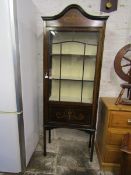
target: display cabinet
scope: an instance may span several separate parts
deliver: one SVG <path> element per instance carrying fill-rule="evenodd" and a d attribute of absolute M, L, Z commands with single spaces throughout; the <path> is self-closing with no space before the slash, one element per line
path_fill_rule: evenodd
<path fill-rule="evenodd" d="M 51 17 L 41 17 L 44 21 L 44 153 L 46 156 L 46 130 L 50 130 L 54 128 L 61 127 L 74 128 L 84 130 L 90 133 L 90 141 L 89 145 L 91 150 L 91 154 L 90 159 L 92 160 L 94 144 L 94 139 L 96 127 L 96 119 L 98 98 L 99 90 L 100 78 L 102 59 L 103 45 L 105 29 L 106 21 L 108 17 L 98 16 L 92 16 L 86 13 L 80 6 L 76 5 L 71 5 L 66 8 L 59 14 L 55 16 Z"/>

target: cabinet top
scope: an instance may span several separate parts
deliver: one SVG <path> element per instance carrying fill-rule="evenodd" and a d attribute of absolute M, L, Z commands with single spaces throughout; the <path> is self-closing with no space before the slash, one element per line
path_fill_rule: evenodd
<path fill-rule="evenodd" d="M 47 26 L 53 26 L 58 27 L 63 26 L 70 27 L 74 26 L 83 27 L 89 26 L 94 27 L 100 27 L 104 25 L 106 20 L 107 20 L 109 16 L 94 16 L 87 13 L 78 5 L 74 4 L 67 6 L 62 12 L 54 16 L 42 16 L 43 21 L 46 21 Z"/>
<path fill-rule="evenodd" d="M 125 111 L 131 111 L 131 105 L 122 105 L 118 104 L 120 105 L 115 105 L 115 103 L 117 96 L 116 98 L 110 97 L 101 97 L 100 99 L 105 105 L 109 110 Z"/>

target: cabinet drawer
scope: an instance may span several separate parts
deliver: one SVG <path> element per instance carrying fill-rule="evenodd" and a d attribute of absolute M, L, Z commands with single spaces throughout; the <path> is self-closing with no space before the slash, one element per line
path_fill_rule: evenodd
<path fill-rule="evenodd" d="M 118 127 L 131 128 L 131 112 L 124 112 L 120 111 L 122 112 L 116 111 L 112 111 L 110 114 L 109 126 L 112 127 Z"/>
<path fill-rule="evenodd" d="M 70 108 L 56 107 L 53 107 L 49 108 L 49 120 L 52 121 L 63 122 L 74 123 L 78 124 L 76 123 L 83 124 L 90 124 L 91 110 L 89 109 L 90 110 L 77 109 L 73 108 L 75 109 L 71 108 L 70 110 Z"/>
<path fill-rule="evenodd" d="M 104 162 L 107 163 L 120 163 L 121 158 L 121 154 L 122 154 L 119 149 L 115 149 L 108 147 L 106 147 L 104 157 Z"/>
<path fill-rule="evenodd" d="M 124 134 L 130 133 L 131 131 L 131 130 L 127 129 L 108 129 L 107 133 L 107 137 L 106 142 L 107 144 L 121 146 L 122 141 Z"/>

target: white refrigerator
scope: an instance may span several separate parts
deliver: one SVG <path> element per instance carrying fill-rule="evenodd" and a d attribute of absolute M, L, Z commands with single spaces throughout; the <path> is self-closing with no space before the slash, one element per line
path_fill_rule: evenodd
<path fill-rule="evenodd" d="M 18 173 L 24 171 L 37 145 L 39 137 L 38 105 L 37 80 L 37 71 L 36 46 L 36 38 L 35 31 L 30 29 L 36 24 L 32 20 L 34 13 L 34 7 L 31 0 L 30 1 L 22 0 L 2 0 L 0 3 L 0 19 L 1 23 L 0 28 L 0 172 L 7 172 Z M 26 16 L 25 22 L 23 15 L 27 15 Z"/>

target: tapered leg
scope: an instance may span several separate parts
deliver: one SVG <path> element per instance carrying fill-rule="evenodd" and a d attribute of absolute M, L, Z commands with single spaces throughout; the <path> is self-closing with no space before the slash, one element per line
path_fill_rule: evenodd
<path fill-rule="evenodd" d="M 91 163 L 93 161 L 93 157 L 94 147 L 95 133 L 94 131 L 92 135 L 91 148 L 90 159 Z"/>
<path fill-rule="evenodd" d="M 91 143 L 92 133 L 89 133 L 89 143 L 88 147 L 91 148 Z"/>
<path fill-rule="evenodd" d="M 43 140 L 44 142 L 43 144 L 44 148 L 43 146 L 44 152 L 44 156 L 46 156 L 46 128 L 44 126 L 43 131 L 43 138 L 44 136 Z"/>
<path fill-rule="evenodd" d="M 49 138 L 48 142 L 51 143 L 51 129 L 49 129 Z"/>

